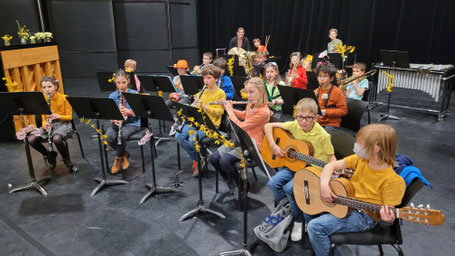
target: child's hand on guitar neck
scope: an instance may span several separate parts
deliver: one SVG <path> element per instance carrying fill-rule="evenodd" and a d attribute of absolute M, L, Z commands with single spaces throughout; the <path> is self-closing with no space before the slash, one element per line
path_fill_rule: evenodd
<path fill-rule="evenodd" d="M 278 146 L 275 144 L 276 145 L 272 146 L 272 150 L 274 155 L 278 157 L 283 157 L 285 156 L 285 152 Z"/>
<path fill-rule="evenodd" d="M 321 196 L 323 200 L 329 203 L 332 203 L 335 198 L 337 198 L 337 197 L 332 191 L 328 184 L 325 186 L 321 186 Z"/>
<path fill-rule="evenodd" d="M 386 205 L 382 205 L 380 211 L 381 218 L 384 222 L 388 223 L 392 223 L 394 221 L 395 217 L 394 211 L 393 210 L 394 208 L 390 206 Z"/>

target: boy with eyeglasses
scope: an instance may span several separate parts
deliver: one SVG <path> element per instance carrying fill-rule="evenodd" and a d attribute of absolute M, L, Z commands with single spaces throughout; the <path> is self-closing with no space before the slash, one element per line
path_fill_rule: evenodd
<path fill-rule="evenodd" d="M 314 149 L 314 157 L 323 161 L 329 162 L 336 161 L 333 147 L 331 143 L 330 135 L 325 131 L 323 127 L 316 122 L 319 119 L 317 102 L 310 98 L 303 98 L 297 103 L 295 113 L 295 120 L 282 123 L 269 123 L 265 125 L 265 134 L 274 154 L 278 157 L 286 157 L 283 149 L 276 144 L 273 137 L 273 128 L 280 128 L 290 132 L 294 138 L 307 141 L 311 143 Z M 295 242 L 300 241 L 302 237 L 302 228 L 304 220 L 304 215 L 297 205 L 294 198 L 293 187 L 293 180 L 295 172 L 286 167 L 282 167 L 270 181 L 269 179 L 268 186 L 272 191 L 275 201 L 278 204 L 286 196 L 290 203 L 292 214 L 294 218 L 294 224 L 291 235 L 291 240 Z M 307 165 L 302 161 L 302 169 Z M 316 167 L 322 170 L 322 167 L 314 166 Z"/>
<path fill-rule="evenodd" d="M 336 86 L 336 69 L 332 63 L 328 62 L 323 62 L 316 67 L 316 73 L 320 87 L 314 90 L 317 97 L 319 106 L 321 108 L 322 116 L 318 120 L 319 124 L 323 126 L 328 126 L 339 127 L 341 122 L 341 118 L 346 115 L 348 111 L 344 94 L 341 89 Z"/>

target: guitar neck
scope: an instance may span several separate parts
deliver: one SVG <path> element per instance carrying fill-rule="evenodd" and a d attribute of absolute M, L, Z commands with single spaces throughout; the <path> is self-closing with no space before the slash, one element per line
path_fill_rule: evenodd
<path fill-rule="evenodd" d="M 378 214 L 380 213 L 381 205 L 371 203 L 362 201 L 356 199 L 342 196 L 338 196 L 334 201 L 335 203 L 344 205 L 349 207 L 352 208 L 360 210 L 366 210 L 366 211 Z M 399 209 L 394 209 L 395 213 L 396 217 Z"/>
<path fill-rule="evenodd" d="M 308 155 L 297 152 L 295 152 L 295 159 L 306 162 L 306 163 L 314 165 L 321 167 L 323 167 L 328 163 L 326 162 L 321 160 L 310 156 Z"/>

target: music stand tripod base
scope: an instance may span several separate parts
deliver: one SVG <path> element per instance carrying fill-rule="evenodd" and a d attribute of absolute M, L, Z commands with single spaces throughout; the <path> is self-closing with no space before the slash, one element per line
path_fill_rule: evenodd
<path fill-rule="evenodd" d="M 99 190 L 105 186 L 120 185 L 128 184 L 128 182 L 124 180 L 108 180 L 100 178 L 95 178 L 95 181 L 99 183 L 97 187 L 92 191 L 91 196 L 94 196 Z"/>
<path fill-rule="evenodd" d="M 388 114 L 388 113 L 384 113 L 379 115 L 380 116 L 379 121 L 382 121 L 386 119 L 395 120 L 399 120 L 401 119 L 395 116 L 391 115 Z"/>
<path fill-rule="evenodd" d="M 194 209 L 183 215 L 179 219 L 180 223 L 181 222 L 201 212 L 204 213 L 211 213 L 218 216 L 219 217 L 224 219 L 225 218 L 226 218 L 222 213 L 218 212 L 207 207 L 205 205 L 203 202 L 199 202 L 198 206 Z"/>
<path fill-rule="evenodd" d="M 139 203 L 139 204 L 143 204 L 149 197 L 155 194 L 168 193 L 178 192 L 178 190 L 176 188 L 172 187 L 158 187 L 154 185 L 151 183 L 147 183 L 144 185 L 150 189 L 142 198 Z"/>
<path fill-rule="evenodd" d="M 39 192 L 44 196 L 48 196 L 46 190 L 38 183 L 47 181 L 51 179 L 50 177 L 47 177 L 39 181 L 32 181 L 32 182 L 27 184 L 21 185 L 15 188 L 10 190 L 9 193 L 12 193 L 26 190 L 33 189 L 37 190 Z"/>

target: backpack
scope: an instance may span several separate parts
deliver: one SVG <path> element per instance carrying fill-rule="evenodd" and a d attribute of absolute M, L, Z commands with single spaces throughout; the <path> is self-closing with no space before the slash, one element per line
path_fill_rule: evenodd
<path fill-rule="evenodd" d="M 272 211 L 270 215 L 267 215 L 262 224 L 259 225 L 254 228 L 254 232 L 257 237 L 268 245 L 272 249 L 277 252 L 282 252 L 286 247 L 288 239 L 290 235 L 290 224 L 292 223 L 293 217 L 291 213 L 291 208 L 288 199 L 284 197 L 280 202 Z"/>

